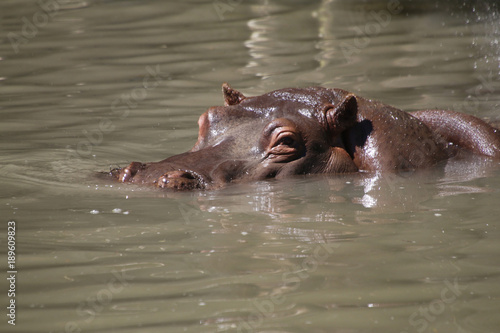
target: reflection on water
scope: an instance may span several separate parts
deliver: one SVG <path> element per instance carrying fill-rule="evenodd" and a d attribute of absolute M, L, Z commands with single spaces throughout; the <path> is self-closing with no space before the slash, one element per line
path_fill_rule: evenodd
<path fill-rule="evenodd" d="M 498 9 L 495 1 L 399 1 L 402 10 L 390 7 L 392 1 L 191 1 L 25 1 L 1 1 L 0 83 L 2 87 L 0 132 L 1 216 L 17 221 L 17 328 L 2 322 L 1 331 L 59 332 L 495 332 L 499 324 L 499 229 L 500 171 L 498 163 L 481 158 L 457 159 L 433 169 L 404 175 L 374 174 L 296 177 L 290 180 L 233 184 L 220 191 L 166 192 L 151 188 L 113 183 L 94 174 L 135 160 L 153 161 L 190 149 L 197 137 L 197 118 L 209 106 L 223 104 L 219 86 L 226 80 L 249 96 L 288 86 L 320 85 L 343 88 L 405 109 L 450 108 L 498 121 L 499 117 Z"/>

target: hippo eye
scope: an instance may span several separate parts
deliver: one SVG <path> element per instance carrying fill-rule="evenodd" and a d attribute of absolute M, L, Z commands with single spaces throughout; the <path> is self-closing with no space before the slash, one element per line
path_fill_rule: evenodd
<path fill-rule="evenodd" d="M 279 139 L 278 144 L 278 145 L 293 146 L 295 142 L 294 138 L 291 136 L 284 136 L 284 137 Z"/>
<path fill-rule="evenodd" d="M 276 130 L 273 134 L 271 144 L 268 150 L 269 158 L 283 160 L 283 162 L 293 159 L 300 155 L 302 147 L 301 135 L 293 131 L 285 130 L 282 128 Z"/>
<path fill-rule="evenodd" d="M 266 158 L 271 159 L 275 162 L 279 162 L 281 163 L 291 161 L 298 158 L 303 154 L 305 147 L 304 141 L 300 131 L 294 122 L 285 118 L 277 118 L 267 125 L 264 129 L 260 143 L 266 152 Z"/>
<path fill-rule="evenodd" d="M 298 134 L 294 132 L 287 130 L 281 130 L 277 129 L 273 134 L 273 142 L 272 146 L 274 147 L 283 146 L 294 147 L 297 142 L 298 138 Z"/>

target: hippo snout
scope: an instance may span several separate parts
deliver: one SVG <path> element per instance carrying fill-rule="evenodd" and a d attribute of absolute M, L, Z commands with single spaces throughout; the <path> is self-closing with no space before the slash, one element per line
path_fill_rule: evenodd
<path fill-rule="evenodd" d="M 163 165 L 159 167 L 158 163 L 154 163 L 146 164 L 138 162 L 132 162 L 126 167 L 112 170 L 111 174 L 121 182 L 142 183 L 152 183 L 161 188 L 180 190 L 184 190 L 205 189 L 206 182 L 200 174 L 191 170 L 184 170 L 177 166 L 171 165 L 170 167 Z M 166 172 L 165 168 L 172 169 Z"/>
<path fill-rule="evenodd" d="M 144 169 L 145 169 L 145 164 L 138 162 L 132 162 L 130 165 L 125 168 L 121 168 L 115 169 L 111 171 L 111 174 L 116 176 L 120 182 L 126 182 L 131 181 L 134 176 L 140 171 Z"/>

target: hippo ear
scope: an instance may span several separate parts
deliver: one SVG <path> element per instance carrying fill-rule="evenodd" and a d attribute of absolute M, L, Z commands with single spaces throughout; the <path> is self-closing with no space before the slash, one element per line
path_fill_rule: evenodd
<path fill-rule="evenodd" d="M 225 104 L 225 106 L 236 105 L 246 98 L 242 93 L 230 87 L 227 83 L 223 83 L 222 88 Z"/>
<path fill-rule="evenodd" d="M 357 119 L 357 103 L 355 95 L 351 94 L 347 94 L 345 98 L 336 105 L 327 104 L 324 109 L 324 114 L 326 121 L 327 126 L 330 131 L 335 135 L 339 134 L 356 123 Z"/>

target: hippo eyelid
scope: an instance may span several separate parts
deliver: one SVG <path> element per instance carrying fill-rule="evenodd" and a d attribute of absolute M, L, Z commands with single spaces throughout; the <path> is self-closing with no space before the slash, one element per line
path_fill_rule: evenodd
<path fill-rule="evenodd" d="M 287 129 L 285 129 L 277 134 L 273 143 L 273 146 L 282 145 L 290 146 L 294 144 L 296 142 L 296 138 L 297 134 L 294 132 Z"/>
<path fill-rule="evenodd" d="M 300 135 L 298 132 L 296 124 L 292 121 L 288 119 L 284 118 L 278 118 L 273 121 L 264 128 L 263 135 L 264 138 L 269 138 L 276 130 L 280 128 L 284 128 L 283 132 L 287 131 L 288 132 L 295 133 Z"/>
<path fill-rule="evenodd" d="M 284 118 L 279 118 L 274 120 L 265 127 L 261 141 L 261 147 L 263 147 L 266 153 L 264 158 L 271 160 L 277 163 L 285 163 L 295 159 L 301 156 L 304 150 L 304 143 L 302 135 L 296 124 L 291 120 Z"/>

